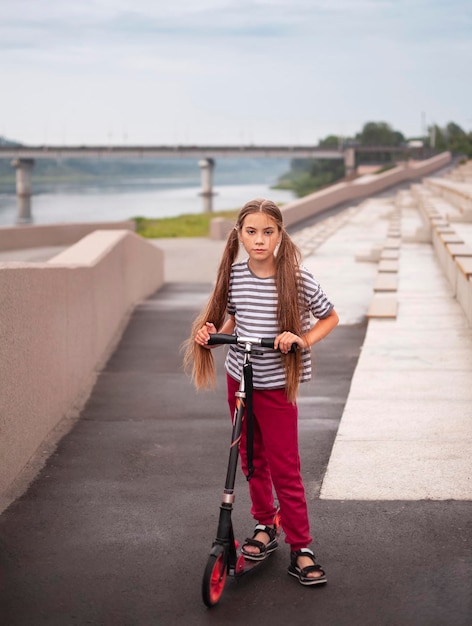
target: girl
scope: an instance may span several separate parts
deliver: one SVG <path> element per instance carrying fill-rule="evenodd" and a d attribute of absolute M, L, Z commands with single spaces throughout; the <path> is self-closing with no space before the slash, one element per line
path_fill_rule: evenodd
<path fill-rule="evenodd" d="M 249 202 L 241 209 L 235 226 L 229 236 L 217 275 L 216 285 L 206 307 L 194 322 L 184 361 L 186 367 L 192 366 L 192 375 L 197 388 L 207 388 L 215 384 L 214 359 L 208 342 L 210 334 L 217 332 L 257 337 L 275 337 L 275 350 L 252 356 L 254 383 L 253 403 L 254 421 L 253 461 L 254 473 L 249 483 L 252 505 L 251 512 L 257 523 L 252 538 L 247 538 L 242 548 L 243 557 L 252 560 L 263 560 L 278 547 L 274 522 L 275 512 L 273 486 L 279 500 L 281 523 L 291 550 L 291 560 L 287 571 L 305 585 L 326 583 L 326 576 L 309 547 L 311 540 L 305 493 L 300 471 L 298 440 L 296 396 L 299 382 L 311 379 L 310 347 L 325 337 L 338 324 L 338 317 L 332 305 L 314 278 L 300 262 L 301 254 L 284 229 L 281 210 L 270 200 L 256 199 Z M 242 355 L 230 345 L 225 363 L 230 414 L 234 413 L 235 397 L 242 366 Z M 240 451 L 242 471 L 247 475 L 246 430 L 244 420 Z M 236 263 L 240 244 L 245 250 L 249 259 Z M 299 344 L 299 350 L 289 353 L 293 343 Z M 310 325 L 310 313 L 318 320 L 314 325 Z"/>

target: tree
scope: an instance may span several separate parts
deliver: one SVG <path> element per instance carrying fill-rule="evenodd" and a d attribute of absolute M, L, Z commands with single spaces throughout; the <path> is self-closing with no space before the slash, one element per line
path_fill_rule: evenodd
<path fill-rule="evenodd" d="M 330 135 L 325 138 L 319 141 L 319 147 L 326 148 L 339 148 L 339 147 L 342 142 L 338 136 L 334 135 Z"/>
<path fill-rule="evenodd" d="M 453 122 L 449 122 L 444 129 L 435 124 L 429 128 L 429 132 L 431 147 L 439 151 L 449 150 L 456 154 L 465 155 L 472 158 L 472 133 L 467 134 L 460 126 Z"/>
<path fill-rule="evenodd" d="M 291 170 L 280 178 L 278 185 L 282 188 L 293 189 L 299 197 L 317 190 L 324 186 L 332 184 L 344 176 L 344 163 L 336 160 L 310 159 L 293 159 L 291 163 Z M 460 126 L 453 122 L 449 122 L 445 128 L 434 125 L 429 128 L 429 140 L 431 147 L 438 151 L 449 150 L 458 155 L 465 155 L 472 159 L 472 132 L 466 133 Z M 395 130 L 385 122 L 368 122 L 356 136 L 354 142 L 363 146 L 384 146 L 401 147 L 406 144 L 406 137 L 400 132 Z M 371 151 L 356 155 L 356 164 L 394 164 L 398 158 L 408 158 L 408 152 L 405 146 L 405 153 L 400 152 L 396 157 L 387 151 Z M 338 136 L 331 134 L 319 142 L 319 147 L 331 148 L 340 146 Z M 351 139 L 346 139 L 346 143 L 352 143 Z"/>
<path fill-rule="evenodd" d="M 454 139 L 463 138 L 467 137 L 465 132 L 460 126 L 453 122 L 449 122 L 446 127 L 446 132 L 449 139 Z"/>
<path fill-rule="evenodd" d="M 356 135 L 356 139 L 364 146 L 401 146 L 405 141 L 405 137 L 401 132 L 393 130 L 391 126 L 385 122 L 367 122 L 364 126 L 361 132 Z"/>

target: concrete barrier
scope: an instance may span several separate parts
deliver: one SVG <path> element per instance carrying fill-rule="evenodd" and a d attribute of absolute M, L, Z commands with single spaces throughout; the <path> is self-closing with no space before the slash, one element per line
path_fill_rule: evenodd
<path fill-rule="evenodd" d="M 41 247 L 64 246 L 69 246 L 75 243 L 90 233 L 96 230 L 124 230 L 135 231 L 135 222 L 131 220 L 127 221 L 96 223 L 75 223 L 43 224 L 39 225 L 29 224 L 18 226 L 14 226 L 0 227 L 0 251 L 16 250 Z"/>
<path fill-rule="evenodd" d="M 155 246 L 128 230 L 115 231 L 96 231 L 46 263 L 0 263 L 0 341 L 2 356 L 0 364 L 0 510 L 20 492 L 28 475 L 28 465 L 37 464 L 44 443 L 55 429 L 64 430 L 79 413 L 92 388 L 98 371 L 110 354 L 121 335 L 130 313 L 137 302 L 152 294 L 164 281 L 163 252 Z"/>
<path fill-rule="evenodd" d="M 463 309 L 470 325 L 472 328 L 472 256 L 466 257 L 462 256 L 455 257 L 455 262 L 457 266 L 456 285 L 456 297 Z"/>
<path fill-rule="evenodd" d="M 337 205 L 367 197 L 385 190 L 399 183 L 418 179 L 442 168 L 449 164 L 451 160 L 451 153 L 445 152 L 425 161 L 406 163 L 380 174 L 364 176 L 353 181 L 338 183 L 282 206 L 285 226 L 292 226 Z M 230 225 L 220 218 L 215 218 L 210 228 L 211 238 L 226 238 L 229 231 Z"/>
<path fill-rule="evenodd" d="M 443 206 L 443 215 L 439 212 L 435 205 L 438 196 L 445 199 L 451 207 L 459 201 L 460 196 L 452 183 L 443 187 L 441 179 L 427 179 L 423 185 L 412 185 L 411 189 L 420 216 L 423 224 L 409 240 L 431 243 L 440 266 L 451 286 L 453 294 L 461 306 L 467 318 L 468 322 L 472 327 L 472 248 L 465 243 L 462 238 L 451 225 L 449 220 L 456 217 L 455 221 L 462 221 L 457 216 L 448 212 L 445 217 L 446 210 Z"/>
<path fill-rule="evenodd" d="M 209 235 L 211 240 L 222 240 L 227 239 L 229 234 L 234 227 L 234 221 L 229 220 L 225 218 L 220 217 L 218 218 L 213 218 L 210 222 L 210 231 Z"/>
<path fill-rule="evenodd" d="M 368 319 L 395 319 L 398 314 L 398 300 L 397 296 L 398 282 L 399 261 L 401 246 L 401 210 L 397 205 L 390 216 L 386 239 L 377 259 L 377 273 L 373 288 L 374 293 L 368 308 L 367 315 Z"/>
<path fill-rule="evenodd" d="M 453 274 L 455 274 L 455 270 L 453 270 L 454 260 L 450 253 L 447 244 L 454 243 L 463 243 L 463 241 L 455 232 L 451 233 L 451 232 L 446 233 L 442 231 L 438 231 L 433 224 L 432 231 L 432 244 L 434 248 L 436 256 L 443 270 L 452 286 L 454 282 Z"/>
<path fill-rule="evenodd" d="M 472 159 L 468 159 L 468 160 L 461 163 L 450 172 L 447 173 L 444 178 L 461 182 L 465 182 L 472 183 Z"/>
<path fill-rule="evenodd" d="M 452 205 L 459 213 L 453 213 L 448 216 L 451 221 L 472 221 L 472 185 L 469 183 L 458 182 L 456 181 L 433 178 L 425 181 L 425 184 L 436 193 L 440 195 Z"/>
<path fill-rule="evenodd" d="M 402 182 L 411 181 L 425 176 L 446 166 L 451 160 L 451 155 L 448 151 L 425 161 L 402 165 L 377 175 L 369 175 L 350 182 L 343 182 L 332 186 L 299 199 L 283 207 L 284 221 L 286 226 L 291 226 L 336 205 L 370 196 L 380 192 Z"/>

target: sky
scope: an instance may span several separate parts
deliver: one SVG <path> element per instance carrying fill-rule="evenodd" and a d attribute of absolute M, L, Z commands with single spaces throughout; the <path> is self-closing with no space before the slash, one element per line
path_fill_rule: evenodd
<path fill-rule="evenodd" d="M 315 144 L 327 135 L 354 136 L 367 121 L 386 122 L 410 138 L 419 136 L 433 123 L 443 127 L 452 120 L 466 130 L 472 130 L 472 2 L 465 0 L 222 0 L 0 0 L 0 135 L 29 145 L 168 145 Z"/>

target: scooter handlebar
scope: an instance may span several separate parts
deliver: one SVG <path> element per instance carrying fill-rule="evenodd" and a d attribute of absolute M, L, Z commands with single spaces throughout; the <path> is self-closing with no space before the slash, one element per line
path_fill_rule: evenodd
<path fill-rule="evenodd" d="M 275 338 L 250 338 L 227 334 L 221 333 L 214 333 L 210 335 L 208 343 L 210 345 L 233 344 L 244 344 L 248 343 L 267 348 L 274 349 Z M 295 352 L 299 345 L 293 342 L 290 352 Z"/>
<path fill-rule="evenodd" d="M 209 345 L 230 344 L 238 344 L 238 337 L 235 335 L 226 334 L 222 333 L 214 333 L 210 335 L 208 343 Z"/>

